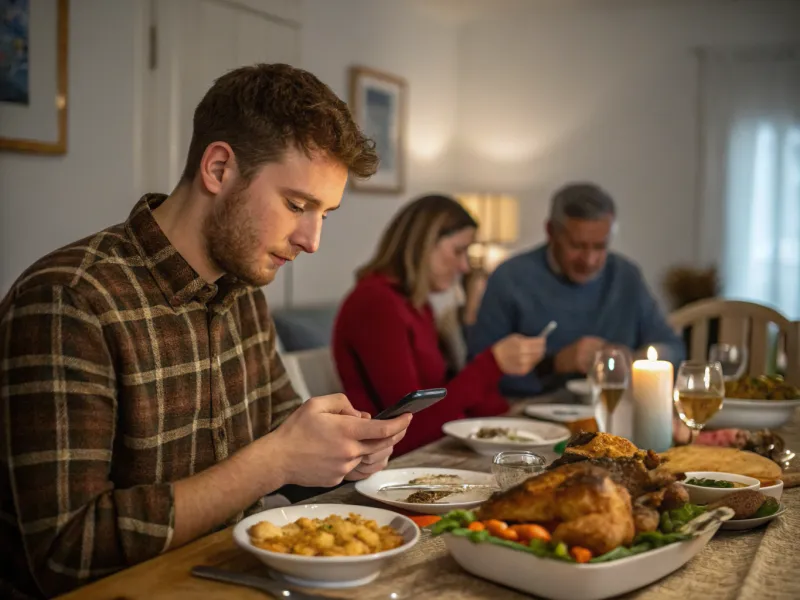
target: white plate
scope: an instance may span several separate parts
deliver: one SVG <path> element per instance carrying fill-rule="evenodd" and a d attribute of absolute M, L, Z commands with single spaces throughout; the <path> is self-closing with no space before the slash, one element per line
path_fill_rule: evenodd
<path fill-rule="evenodd" d="M 544 420 L 558 422 L 571 422 L 584 419 L 595 418 L 595 412 L 593 407 L 579 404 L 532 404 L 525 407 L 524 412 L 527 416 Z"/>
<path fill-rule="evenodd" d="M 452 421 L 444 424 L 442 429 L 445 434 L 459 440 L 481 455 L 492 456 L 500 452 L 518 450 L 525 450 L 535 452 L 550 460 L 555 459 L 554 446 L 560 442 L 569 438 L 571 434 L 567 428 L 557 424 L 518 418 L 501 418 L 467 419 Z M 518 442 L 478 439 L 470 436 L 482 428 L 504 428 L 517 430 L 537 436 L 538 441 L 526 441 Z"/>
<path fill-rule="evenodd" d="M 746 519 L 732 520 L 727 521 L 722 524 L 721 529 L 728 530 L 749 530 L 763 525 L 782 515 L 787 509 L 785 505 L 781 503 L 777 512 L 772 515 L 766 517 Z"/>
<path fill-rule="evenodd" d="M 493 475 L 475 471 L 441 468 L 410 468 L 408 469 L 390 469 L 381 471 L 372 475 L 368 478 L 357 482 L 355 487 L 358 492 L 371 499 L 399 508 L 425 514 L 443 514 L 456 509 L 469 509 L 477 506 L 488 499 L 493 490 L 473 490 L 457 493 L 446 497 L 435 503 L 421 504 L 404 501 L 415 490 L 390 491 L 378 491 L 381 487 L 389 485 L 406 484 L 411 480 L 421 477 L 440 474 L 458 476 L 466 483 L 481 484 L 495 486 L 496 482 Z"/>
<path fill-rule="evenodd" d="M 598 564 L 578 564 L 546 558 L 541 558 L 525 552 L 489 543 L 474 543 L 465 538 L 447 534 L 443 536 L 446 546 L 457 563 L 469 573 L 530 594 L 539 597 L 555 600 L 599 600 L 619 595 L 651 584 L 680 568 L 701 551 L 717 531 L 715 526 L 694 539 L 676 543 L 627 558 Z"/>
<path fill-rule="evenodd" d="M 708 422 L 707 427 L 711 429 L 740 428 L 749 430 L 768 429 L 773 429 L 781 427 L 791 420 L 796 410 L 800 405 L 800 399 L 794 400 L 746 400 L 725 398 L 722 409 Z"/>
<path fill-rule="evenodd" d="M 249 516 L 238 523 L 233 530 L 234 541 L 238 546 L 254 555 L 271 569 L 280 573 L 287 582 L 300 586 L 324 588 L 346 588 L 366 584 L 377 578 L 381 569 L 389 559 L 412 548 L 420 539 L 420 530 L 411 519 L 392 511 L 365 506 L 336 504 L 308 504 L 271 509 Z M 346 557 L 314 557 L 277 553 L 255 547 L 250 541 L 248 529 L 260 521 L 268 521 L 279 527 L 292 523 L 302 517 L 323 519 L 331 515 L 338 515 L 346 518 L 351 513 L 355 513 L 367 519 L 374 519 L 380 526 L 391 525 L 403 536 L 405 543 L 398 548 L 369 555 Z"/>

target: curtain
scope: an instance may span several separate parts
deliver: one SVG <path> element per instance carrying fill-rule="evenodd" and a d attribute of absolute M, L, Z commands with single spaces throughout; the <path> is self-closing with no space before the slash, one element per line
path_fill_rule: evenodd
<path fill-rule="evenodd" d="M 720 266 L 724 295 L 771 305 L 792 319 L 800 319 L 800 47 L 742 49 L 705 49 L 700 52 L 701 130 L 702 147 L 700 259 Z"/>

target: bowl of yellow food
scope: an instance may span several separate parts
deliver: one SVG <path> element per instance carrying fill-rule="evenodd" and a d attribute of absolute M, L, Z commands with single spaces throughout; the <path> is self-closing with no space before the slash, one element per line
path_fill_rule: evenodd
<path fill-rule="evenodd" d="M 785 382 L 779 377 L 764 376 L 756 377 L 749 376 L 737 381 L 727 382 L 725 398 L 722 408 L 707 424 L 708 428 L 715 429 L 738 428 L 751 430 L 780 428 L 793 418 L 796 409 L 800 406 L 800 389 Z"/>
<path fill-rule="evenodd" d="M 277 508 L 258 513 L 244 519 L 235 526 L 233 534 L 236 544 L 262 561 L 278 578 L 299 586 L 326 588 L 346 588 L 367 584 L 377 578 L 387 561 L 413 547 L 419 540 L 420 530 L 411 519 L 388 510 L 363 506 L 334 504 L 311 504 Z"/>

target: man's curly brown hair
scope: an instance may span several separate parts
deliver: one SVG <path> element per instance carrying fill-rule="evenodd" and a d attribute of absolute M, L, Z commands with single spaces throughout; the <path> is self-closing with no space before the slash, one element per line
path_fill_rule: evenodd
<path fill-rule="evenodd" d="M 235 155 L 240 174 L 247 182 L 263 164 L 280 161 L 289 147 L 293 145 L 310 156 L 315 152 L 321 152 L 342 163 L 353 176 L 364 179 L 372 176 L 378 168 L 379 160 L 375 150 L 375 143 L 364 135 L 354 121 L 346 103 L 337 97 L 330 88 L 309 72 L 284 64 L 257 64 L 236 69 L 218 78 L 197 106 L 193 120 L 193 134 L 182 179 L 190 182 L 198 171 L 203 154 L 210 143 L 223 141 L 230 145 Z"/>

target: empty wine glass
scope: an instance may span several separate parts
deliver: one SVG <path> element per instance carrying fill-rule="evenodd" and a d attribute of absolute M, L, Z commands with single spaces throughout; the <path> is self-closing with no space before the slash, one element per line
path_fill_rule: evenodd
<path fill-rule="evenodd" d="M 679 368 L 675 384 L 673 397 L 675 406 L 681 419 L 690 429 L 692 433 L 691 442 L 695 440 L 699 433 L 713 416 L 722 408 L 725 392 L 725 388 L 722 367 L 719 362 L 706 363 L 700 362 L 684 361 Z"/>
<path fill-rule="evenodd" d="M 731 344 L 720 343 L 712 345 L 709 350 L 709 362 L 719 362 L 721 365 L 723 377 L 726 382 L 731 381 L 737 381 L 742 378 L 746 370 L 748 361 L 748 355 L 747 348 Z"/>
<path fill-rule="evenodd" d="M 594 400 L 596 407 L 596 418 L 599 432 L 608 432 L 609 424 L 611 418 L 630 382 L 630 359 L 626 350 L 614 347 L 608 347 L 596 353 L 594 362 L 588 374 L 588 378 L 592 385 Z"/>

